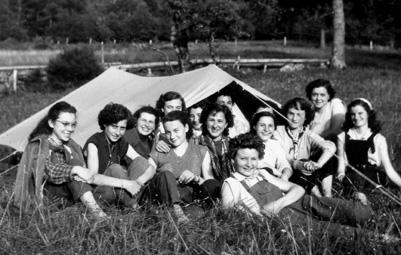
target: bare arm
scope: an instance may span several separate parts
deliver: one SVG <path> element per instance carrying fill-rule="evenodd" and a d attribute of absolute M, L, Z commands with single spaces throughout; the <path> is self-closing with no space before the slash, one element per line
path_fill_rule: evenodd
<path fill-rule="evenodd" d="M 401 188 L 401 179 L 400 175 L 396 172 L 392 165 L 388 152 L 388 148 L 386 140 L 384 139 L 379 149 L 378 150 L 379 155 L 381 159 L 383 167 L 384 167 L 386 174 L 392 182 L 396 184 L 397 186 Z"/>
<path fill-rule="evenodd" d="M 148 167 L 143 174 L 136 179 L 137 182 L 142 186 L 151 179 L 152 179 L 156 172 L 156 164 L 152 158 L 149 158 L 148 161 L 149 165 Z"/>
<path fill-rule="evenodd" d="M 288 168 L 284 168 L 280 177 L 282 179 L 286 181 L 288 181 L 291 176 L 292 176 L 293 172 L 292 168 L 290 167 L 286 167 Z"/>
<path fill-rule="evenodd" d="M 98 173 L 99 167 L 99 162 L 98 151 L 97 146 L 92 143 L 89 143 L 87 147 L 87 164 L 88 168 Z"/>
<path fill-rule="evenodd" d="M 128 149 L 126 155 L 127 156 L 132 160 L 133 160 L 138 157 L 140 156 L 131 145 L 128 145 Z"/>
<path fill-rule="evenodd" d="M 266 216 L 270 216 L 278 213 L 284 208 L 300 199 L 304 195 L 305 191 L 303 188 L 293 183 L 283 180 L 272 175 L 266 172 L 262 172 L 263 177 L 272 184 L 276 186 L 286 194 L 275 201 L 271 202 L 267 204 L 261 209 L 261 213 Z"/>
<path fill-rule="evenodd" d="M 202 163 L 202 173 L 201 180 L 199 184 L 203 183 L 203 181 L 210 179 L 214 179 L 213 172 L 212 174 L 211 162 L 211 158 L 209 152 L 210 151 L 206 151 L 206 153 L 204 159 Z"/>
<path fill-rule="evenodd" d="M 345 176 L 346 163 L 345 150 L 345 142 L 342 136 L 342 134 L 340 134 L 337 139 L 337 150 L 338 160 L 337 177 L 341 182 Z"/>

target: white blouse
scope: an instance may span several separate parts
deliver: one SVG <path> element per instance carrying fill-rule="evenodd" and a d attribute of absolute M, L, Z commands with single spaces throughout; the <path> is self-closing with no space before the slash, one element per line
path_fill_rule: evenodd
<path fill-rule="evenodd" d="M 273 138 L 263 143 L 265 144 L 264 157 L 261 159 L 259 161 L 258 167 L 261 168 L 267 167 L 271 169 L 272 169 L 274 176 L 275 174 L 278 178 L 282 175 L 283 171 L 285 168 L 292 168 L 286 158 L 286 154 L 280 144 L 276 139 Z"/>
<path fill-rule="evenodd" d="M 310 124 L 309 126 L 311 131 L 319 135 L 323 134 L 325 131 L 330 130 L 331 126 L 331 121 L 334 116 L 341 116 L 345 119 L 346 107 L 344 103 L 341 99 L 337 98 L 332 98 L 319 112 L 315 112 L 315 115 L 313 120 Z"/>

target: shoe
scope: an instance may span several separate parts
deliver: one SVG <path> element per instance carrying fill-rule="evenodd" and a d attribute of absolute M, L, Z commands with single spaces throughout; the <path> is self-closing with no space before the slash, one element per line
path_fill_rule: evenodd
<path fill-rule="evenodd" d="M 183 211 L 181 206 L 177 204 L 173 204 L 174 214 L 177 219 L 178 226 L 179 225 L 180 225 L 188 223 L 190 221 L 188 217 L 187 217 Z"/>

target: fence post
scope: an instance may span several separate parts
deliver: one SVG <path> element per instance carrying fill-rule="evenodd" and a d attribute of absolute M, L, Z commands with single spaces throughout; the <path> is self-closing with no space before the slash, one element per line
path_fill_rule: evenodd
<path fill-rule="evenodd" d="M 104 43 L 102 40 L 101 45 L 101 64 L 104 64 Z"/>
<path fill-rule="evenodd" d="M 323 29 L 321 29 L 320 38 L 320 47 L 321 49 L 325 49 L 326 47 L 325 30 Z"/>
<path fill-rule="evenodd" d="M 19 70 L 15 69 L 14 68 L 12 76 L 13 82 L 12 81 L 13 91 L 16 92 L 17 90 L 17 83 L 18 75 L 18 71 Z"/>

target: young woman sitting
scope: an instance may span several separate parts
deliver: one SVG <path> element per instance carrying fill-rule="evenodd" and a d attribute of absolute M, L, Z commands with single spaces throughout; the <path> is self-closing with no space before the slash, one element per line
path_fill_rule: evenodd
<path fill-rule="evenodd" d="M 233 126 L 233 116 L 230 110 L 227 106 L 218 104 L 209 104 L 202 112 L 200 120 L 202 124 L 203 133 L 198 140 L 199 144 L 206 146 L 209 150 L 211 157 L 212 169 L 214 178 L 221 183 L 223 182 L 225 178 L 229 177 L 232 171 L 231 163 L 227 155 L 228 149 L 228 144 L 230 139 L 228 136 L 229 132 L 229 128 Z"/>
<path fill-rule="evenodd" d="M 188 142 L 192 134 L 187 113 L 180 111 L 173 111 L 164 116 L 162 120 L 166 137 L 172 149 L 167 153 L 158 152 L 157 150 L 153 150 L 149 159 L 150 165 L 158 171 L 155 176 L 151 181 L 147 190 L 149 198 L 159 204 L 173 205 L 175 215 L 179 223 L 184 223 L 189 220 L 183 211 L 181 205 L 191 203 L 198 199 L 205 199 L 209 198 L 214 199 L 218 197 L 220 193 L 220 185 L 213 177 L 210 165 L 210 156 L 206 147 Z"/>
<path fill-rule="evenodd" d="M 333 87 L 329 81 L 324 79 L 318 79 L 311 82 L 307 85 L 305 90 L 307 97 L 312 103 L 314 108 L 315 114 L 313 119 L 310 124 L 311 131 L 319 135 L 324 138 L 332 141 L 336 141 L 337 135 L 341 132 L 341 128 L 345 118 L 346 106 L 342 100 L 334 97 L 336 93 Z"/>
<path fill-rule="evenodd" d="M 355 191 L 364 193 L 372 191 L 376 187 L 364 179 L 348 166 L 352 166 L 374 182 L 382 185 L 386 183 L 386 176 L 401 189 L 401 178 L 392 166 L 388 152 L 388 146 L 385 137 L 379 133 L 381 128 L 380 123 L 376 118 L 376 114 L 370 102 L 363 98 L 359 98 L 352 101 L 348 106 L 345 122 L 343 128 L 344 132 L 338 135 L 338 150 L 339 162 L 337 179 L 344 182 L 346 196 L 352 195 Z"/>
<path fill-rule="evenodd" d="M 321 187 L 323 195 L 330 198 L 332 195 L 331 191 L 333 175 L 336 169 L 330 164 L 326 164 L 334 154 L 336 150 L 335 144 L 310 131 L 308 127 L 309 123 L 313 120 L 314 112 L 311 103 L 302 98 L 294 98 L 286 103 L 283 107 L 283 113 L 287 119 L 287 123 L 283 126 L 278 126 L 274 136 L 280 143 L 285 152 L 287 160 L 289 161 L 294 171 L 290 180 L 306 189 L 307 193 L 311 193 L 317 196 L 322 196 L 319 187 Z"/>
<path fill-rule="evenodd" d="M 366 223 L 371 216 L 371 208 L 361 203 L 333 198 L 304 195 L 305 192 L 303 188 L 295 184 L 271 175 L 266 171 L 258 168 L 258 161 L 264 157 L 264 143 L 260 138 L 252 134 L 248 133 L 240 135 L 230 141 L 229 154 L 234 166 L 234 172 L 231 177 L 226 179 L 222 187 L 222 203 L 224 208 L 238 208 L 259 216 L 270 217 L 276 216 L 285 222 L 295 225 L 308 226 L 308 216 L 312 216 L 315 219 L 340 223 L 354 226 Z"/>
<path fill-rule="evenodd" d="M 87 141 L 84 147 L 84 155 L 86 156 L 88 168 L 94 172 L 118 178 L 117 180 L 124 182 L 128 179 L 135 185 L 138 192 L 145 183 L 153 177 L 154 172 L 149 167 L 147 160 L 136 152 L 128 142 L 123 139 L 127 126 L 128 121 L 131 117 L 130 111 L 125 106 L 118 104 L 110 103 L 101 110 L 98 116 L 98 122 L 99 126 L 102 131 L 94 134 Z M 96 194 L 100 196 L 103 201 L 110 203 L 120 202 L 124 205 L 130 207 L 136 207 L 136 199 L 122 189 L 115 190 L 106 183 L 96 189 Z M 127 170 L 121 165 L 122 159 L 126 156 L 132 160 Z"/>
<path fill-rule="evenodd" d="M 137 191 L 136 185 L 131 181 L 118 181 L 114 178 L 98 174 L 93 170 L 86 168 L 84 158 L 80 146 L 71 139 L 71 136 L 74 132 L 77 124 L 75 107 L 63 101 L 54 104 L 49 110 L 48 113 L 38 124 L 29 136 L 29 140 L 20 162 L 17 174 L 14 190 L 14 204 L 23 211 L 34 209 L 32 206 L 40 206 L 44 205 L 46 201 L 61 198 L 69 202 L 81 201 L 87 208 L 90 213 L 97 219 L 107 219 L 107 216 L 99 206 L 93 195 L 93 187 L 89 184 L 95 184 L 100 185 L 106 183 L 126 190 L 131 194 L 135 194 Z M 44 202 L 42 198 L 46 198 Z"/>
<path fill-rule="evenodd" d="M 259 161 L 259 168 L 268 170 L 274 175 L 282 179 L 287 181 L 292 175 L 293 171 L 289 163 L 286 158 L 285 153 L 279 142 L 272 136 L 276 128 L 275 121 L 275 117 L 273 113 L 269 111 L 265 110 L 261 110 L 253 115 L 252 122 L 252 133 L 258 136 L 263 142 L 265 146 L 264 151 L 264 155 Z"/>
<path fill-rule="evenodd" d="M 135 127 L 131 129 L 126 131 L 124 138 L 133 148 L 140 155 L 145 158 L 148 158 L 150 153 L 153 146 L 154 138 L 155 134 L 155 130 L 159 125 L 159 115 L 157 110 L 150 106 L 143 106 L 136 111 L 133 116 L 135 123 Z"/>

